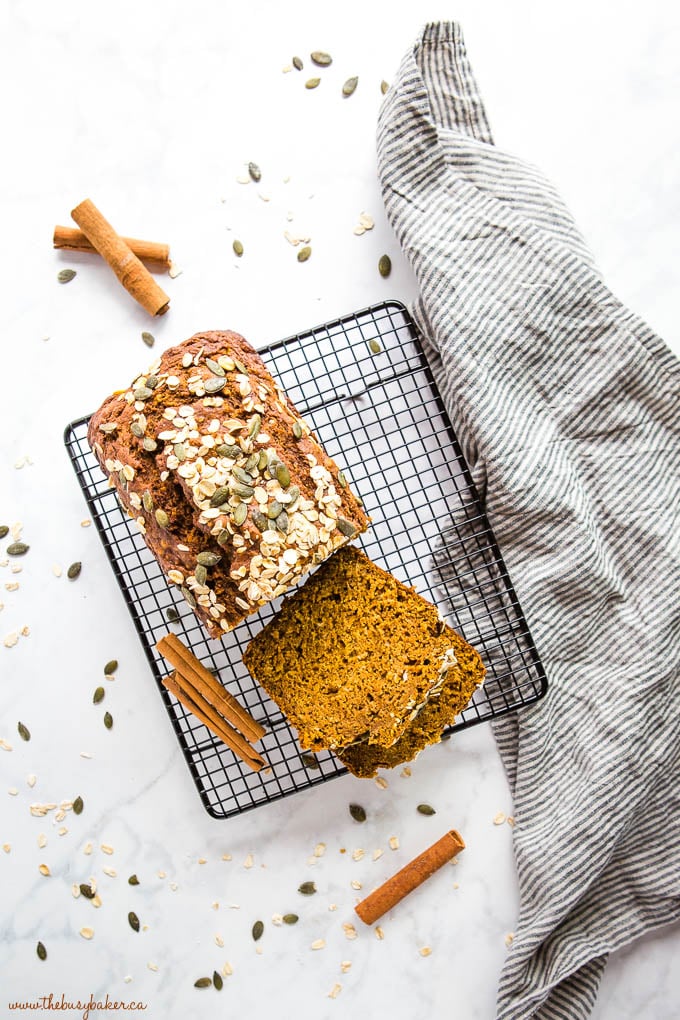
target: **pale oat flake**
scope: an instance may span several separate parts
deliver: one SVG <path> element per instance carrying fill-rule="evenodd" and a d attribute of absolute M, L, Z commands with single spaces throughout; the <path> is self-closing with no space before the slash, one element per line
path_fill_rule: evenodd
<path fill-rule="evenodd" d="M 4 852 L 9 853 L 11 852 L 11 844 L 7 843 L 3 843 L 3 848 Z"/>
<path fill-rule="evenodd" d="M 423 946 L 425 947 L 420 948 L 419 952 L 422 957 L 426 957 L 430 955 L 431 955 L 432 951 L 431 947 L 427 946 Z"/>
<path fill-rule="evenodd" d="M 44 833 L 40 833 L 37 839 L 37 843 L 39 848 L 45 848 L 47 844 L 47 838 Z"/>
<path fill-rule="evenodd" d="M 159 971 L 158 965 L 154 962 L 149 962 L 148 964 L 147 962 L 147 967 L 150 971 L 157 972 Z"/>
<path fill-rule="evenodd" d="M 348 940 L 353 940 L 357 938 L 357 931 L 354 925 L 348 922 L 342 924 L 343 930 L 345 935 Z"/>
<path fill-rule="evenodd" d="M 340 968 L 342 973 L 346 973 L 350 970 L 352 965 L 351 961 L 341 961 Z"/>
<path fill-rule="evenodd" d="M 373 853 L 372 857 L 375 862 L 377 860 L 383 855 L 384 851 L 380 848 L 376 848 L 373 852 Z"/>
<path fill-rule="evenodd" d="M 511 932 L 506 934 L 505 939 L 505 943 L 507 947 L 510 947 L 514 940 L 514 933 Z"/>
<path fill-rule="evenodd" d="M 51 875 L 51 872 L 49 866 L 43 863 L 44 864 L 40 864 L 38 869 L 41 875 L 47 877 Z"/>
<path fill-rule="evenodd" d="M 12 751 L 13 747 L 8 741 L 3 738 L 0 738 L 0 748 L 6 751 Z"/>
<path fill-rule="evenodd" d="M 249 853 L 246 858 L 243 865 L 244 868 L 249 869 L 253 867 L 254 861 L 253 853 Z"/>
<path fill-rule="evenodd" d="M 338 983 L 336 983 L 328 994 L 328 997 L 332 999 L 336 999 L 340 993 L 342 986 Z"/>
<path fill-rule="evenodd" d="M 29 774 L 27 777 L 27 784 L 30 788 L 34 787 L 37 781 L 37 776 L 33 774 Z"/>
<path fill-rule="evenodd" d="M 91 940 L 95 934 L 94 930 L 90 927 L 82 927 L 79 932 L 82 937 L 87 940 Z"/>
<path fill-rule="evenodd" d="M 382 927 L 378 925 L 374 930 L 375 932 L 376 938 L 379 940 L 384 940 L 384 931 Z"/>
<path fill-rule="evenodd" d="M 222 968 L 222 975 L 226 977 L 233 975 L 233 967 L 229 962 L 225 962 Z"/>
<path fill-rule="evenodd" d="M 375 780 L 375 785 L 382 789 L 388 789 L 388 783 L 386 779 L 382 776 L 378 776 Z"/>
<path fill-rule="evenodd" d="M 399 838 L 395 836 L 391 836 L 389 840 L 389 845 L 392 850 L 398 850 L 400 845 Z"/>
<path fill-rule="evenodd" d="M 507 816 L 501 810 L 493 817 L 493 825 L 499 826 L 505 823 Z"/>
<path fill-rule="evenodd" d="M 356 890 L 359 890 L 363 888 L 362 883 L 358 880 L 355 879 L 350 882 L 351 887 Z"/>
<path fill-rule="evenodd" d="M 102 852 L 108 855 L 112 855 L 114 852 L 114 848 L 107 844 L 101 844 L 100 848 Z"/>
<path fill-rule="evenodd" d="M 326 947 L 326 943 L 324 939 L 317 939 L 311 943 L 310 949 L 315 950 L 320 950 Z"/>

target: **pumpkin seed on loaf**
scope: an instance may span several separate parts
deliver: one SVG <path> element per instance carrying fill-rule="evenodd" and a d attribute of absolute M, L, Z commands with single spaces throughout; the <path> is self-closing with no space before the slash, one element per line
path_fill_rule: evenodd
<path fill-rule="evenodd" d="M 351 771 L 360 776 L 373 776 L 378 767 L 390 767 L 413 758 L 425 745 L 438 741 L 444 728 L 452 723 L 484 678 L 484 668 L 477 652 L 440 619 L 437 609 L 413 590 L 376 565 L 359 549 L 348 545 L 329 557 L 301 587 L 285 600 L 279 613 L 252 639 L 243 657 L 244 663 L 297 730 L 301 746 L 312 751 L 332 749 Z"/>

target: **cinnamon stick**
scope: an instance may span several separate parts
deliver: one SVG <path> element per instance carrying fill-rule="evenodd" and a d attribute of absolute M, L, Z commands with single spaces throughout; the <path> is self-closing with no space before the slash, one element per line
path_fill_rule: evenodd
<path fill-rule="evenodd" d="M 196 701 L 184 688 L 178 675 L 174 673 L 162 679 L 165 687 L 195 716 L 214 733 L 246 764 L 255 771 L 259 771 L 266 763 L 260 754 L 252 748 L 250 744 L 225 721 L 215 711 L 210 705 Z"/>
<path fill-rule="evenodd" d="M 136 256 L 151 269 L 158 272 L 167 272 L 171 266 L 169 245 L 161 243 L 126 237 L 121 238 Z M 54 227 L 53 240 L 53 248 L 58 249 L 64 249 L 91 252 L 97 252 L 93 245 L 82 231 L 71 227 L 58 225 Z"/>
<path fill-rule="evenodd" d="M 111 267 L 122 284 L 131 295 L 136 300 L 152 315 L 163 315 L 169 308 L 169 298 L 155 281 L 149 272 L 90 200 L 86 199 L 73 209 L 71 215 L 93 246 Z"/>
<path fill-rule="evenodd" d="M 208 671 L 174 633 L 168 633 L 156 645 L 157 649 L 164 657 L 191 686 L 230 723 L 239 730 L 251 742 L 256 742 L 264 736 L 266 731 L 231 694 L 227 692 L 217 679 Z"/>
<path fill-rule="evenodd" d="M 454 830 L 450 830 L 439 840 L 384 883 L 356 906 L 355 911 L 367 925 L 371 925 L 390 910 L 408 894 L 420 885 L 446 863 L 454 858 L 465 846 L 461 836 Z"/>

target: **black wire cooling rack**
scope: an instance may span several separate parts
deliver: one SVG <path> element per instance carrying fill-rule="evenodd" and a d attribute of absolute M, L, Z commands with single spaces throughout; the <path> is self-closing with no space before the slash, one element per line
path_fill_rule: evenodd
<path fill-rule="evenodd" d="M 306 417 L 329 454 L 338 461 L 373 521 L 359 543 L 372 560 L 437 604 L 445 617 L 481 654 L 487 670 L 485 683 L 448 733 L 499 716 L 537 701 L 547 691 L 546 679 L 517 598 L 434 381 L 415 328 L 404 306 L 388 301 L 293 336 L 259 352 L 300 412 Z M 134 524 L 123 511 L 87 443 L 87 416 L 71 423 L 65 430 L 65 443 L 96 526 L 140 638 L 191 773 L 207 812 L 221 819 L 340 776 L 347 771 L 329 751 L 315 756 L 304 753 L 277 707 L 247 673 L 240 657 L 251 638 L 274 614 L 281 602 L 272 603 L 218 642 L 209 639 L 184 599 L 167 581 Z M 164 689 L 160 679 L 169 669 L 154 645 L 170 628 L 268 730 L 258 747 L 270 766 L 255 774 Z"/>

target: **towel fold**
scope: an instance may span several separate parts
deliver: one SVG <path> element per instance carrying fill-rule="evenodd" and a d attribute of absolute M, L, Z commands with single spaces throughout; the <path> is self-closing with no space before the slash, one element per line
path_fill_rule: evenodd
<path fill-rule="evenodd" d="M 514 843 L 520 891 L 520 912 L 498 993 L 498 1018 L 587 1018 L 609 953 L 680 915 L 680 364 L 658 336 L 608 290 L 564 202 L 538 170 L 493 146 L 490 128 L 457 24 L 429 24 L 406 57 L 381 109 L 378 132 L 379 171 L 388 218 L 418 278 L 420 295 L 413 310 L 442 393 L 508 567 L 550 682 L 545 700 L 493 724 L 514 799 Z"/>

